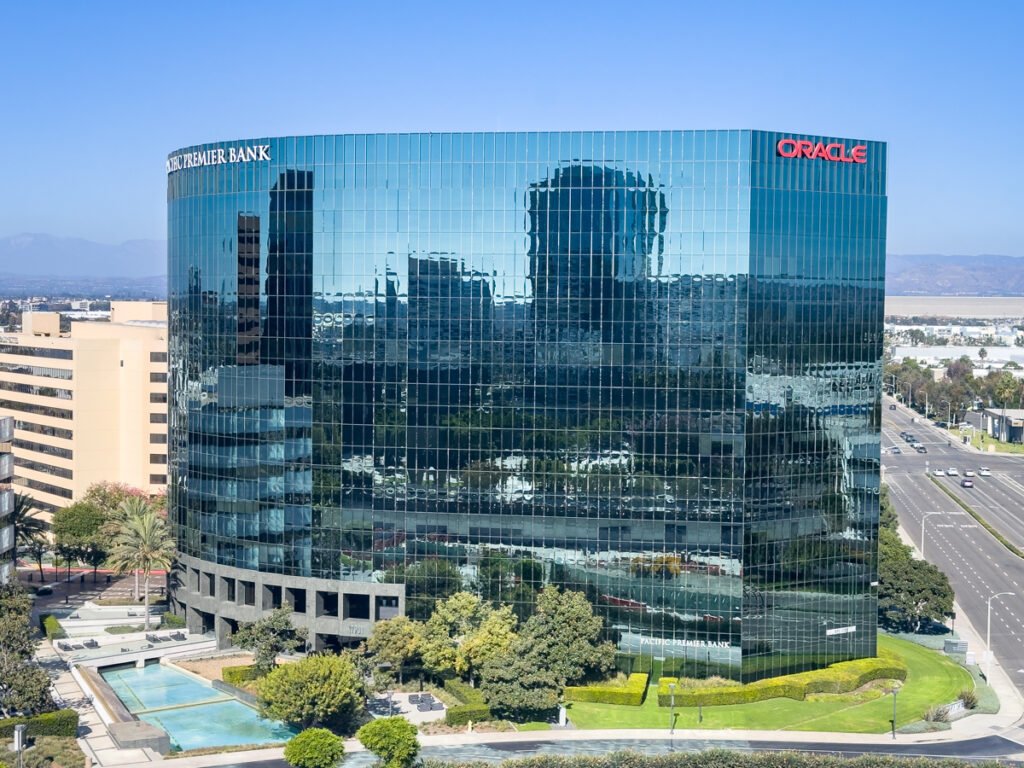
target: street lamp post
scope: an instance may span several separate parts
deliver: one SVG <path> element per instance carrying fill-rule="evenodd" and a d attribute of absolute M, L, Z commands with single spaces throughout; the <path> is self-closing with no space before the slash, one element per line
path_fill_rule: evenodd
<path fill-rule="evenodd" d="M 939 511 L 932 511 L 924 514 L 922 518 L 921 529 L 921 541 L 919 549 L 923 561 L 925 558 L 925 522 L 929 516 L 941 514 L 943 513 Z"/>
<path fill-rule="evenodd" d="M 1000 596 L 1013 595 L 1013 592 L 1006 591 L 1006 592 L 995 593 L 988 598 L 987 605 L 986 646 L 986 668 L 985 672 L 986 682 L 990 677 L 990 672 L 992 656 L 991 641 L 990 643 L 991 633 L 991 623 L 992 601 Z"/>
<path fill-rule="evenodd" d="M 901 685 L 900 681 L 894 681 L 892 692 L 893 700 L 893 711 L 891 724 L 892 740 L 896 739 L 897 708 L 897 695 Z"/>
<path fill-rule="evenodd" d="M 901 389 L 904 386 L 908 387 L 908 391 L 909 407 L 913 409 L 913 382 L 900 382 Z"/>
<path fill-rule="evenodd" d="M 673 681 L 669 683 L 670 697 L 670 749 L 674 746 L 673 742 L 674 738 L 674 694 L 676 685 Z"/>

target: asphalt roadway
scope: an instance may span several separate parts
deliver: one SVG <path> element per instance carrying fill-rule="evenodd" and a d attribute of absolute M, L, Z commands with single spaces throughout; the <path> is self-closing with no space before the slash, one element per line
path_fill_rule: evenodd
<path fill-rule="evenodd" d="M 1024 691 L 1024 560 L 1011 553 L 950 498 L 935 482 L 941 483 L 965 502 L 1011 541 L 1024 543 L 1024 457 L 985 454 L 958 443 L 948 445 L 944 432 L 930 425 L 902 406 L 892 410 L 887 406 L 893 401 L 886 398 L 883 407 L 883 448 L 899 445 L 904 451 L 901 455 L 882 454 L 883 481 L 887 484 L 901 524 L 918 549 L 949 576 L 959 604 L 979 634 L 985 637 L 990 597 L 1003 591 L 1012 593 L 991 600 L 991 644 L 996 657 L 1018 690 Z M 974 476 L 974 489 L 959 486 L 965 469 L 977 471 L 983 466 L 991 469 L 991 477 Z M 912 432 L 927 448 L 927 454 L 917 454 L 898 434 L 904 430 Z M 934 477 L 934 470 L 956 467 L 960 476 Z M 982 661 L 984 648 L 973 648 Z"/>

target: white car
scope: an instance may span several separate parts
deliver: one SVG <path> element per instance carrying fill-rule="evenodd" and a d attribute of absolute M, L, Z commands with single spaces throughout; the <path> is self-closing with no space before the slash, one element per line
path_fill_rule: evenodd
<path fill-rule="evenodd" d="M 973 470 L 967 469 L 964 472 L 964 476 L 967 477 L 974 477 L 976 473 Z"/>
<path fill-rule="evenodd" d="M 957 468 L 953 467 L 946 469 L 946 474 L 950 476 L 958 476 L 959 472 Z"/>
<path fill-rule="evenodd" d="M 933 475 L 937 477 L 942 477 L 946 475 L 945 471 L 941 469 L 936 469 L 933 471 Z"/>
<path fill-rule="evenodd" d="M 985 467 L 981 467 L 978 472 L 978 475 L 982 477 L 987 477 L 991 476 L 991 472 L 989 468 Z"/>

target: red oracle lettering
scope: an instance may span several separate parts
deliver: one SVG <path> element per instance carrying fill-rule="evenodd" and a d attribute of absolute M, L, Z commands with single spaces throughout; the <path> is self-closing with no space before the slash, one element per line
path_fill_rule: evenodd
<path fill-rule="evenodd" d="M 789 138 L 785 138 L 778 141 L 776 147 L 778 156 L 789 158 L 796 158 L 817 159 L 835 162 L 863 164 L 867 163 L 867 145 L 861 144 L 856 145 L 847 152 L 846 145 L 837 142 L 829 143 Z"/>
<path fill-rule="evenodd" d="M 777 144 L 777 151 L 778 155 L 788 158 L 796 157 L 799 153 L 799 146 L 796 140 L 792 139 L 782 139 Z"/>

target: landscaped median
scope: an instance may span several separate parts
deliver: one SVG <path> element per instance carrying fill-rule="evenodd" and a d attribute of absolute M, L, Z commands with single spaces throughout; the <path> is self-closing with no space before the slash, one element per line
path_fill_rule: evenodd
<path fill-rule="evenodd" d="M 930 707 L 948 705 L 957 699 L 962 690 L 974 688 L 974 682 L 967 670 L 935 651 L 886 635 L 879 635 L 877 659 L 841 663 L 821 672 L 796 674 L 741 686 L 730 684 L 703 688 L 675 689 L 676 728 L 834 731 L 868 733 L 883 733 L 891 727 L 892 709 L 891 680 L 903 679 L 897 698 L 897 727 L 921 720 Z M 589 729 L 628 728 L 668 728 L 670 697 L 665 677 L 661 686 L 653 680 L 641 705 L 635 706 L 573 701 L 568 715 L 577 728 Z"/>

